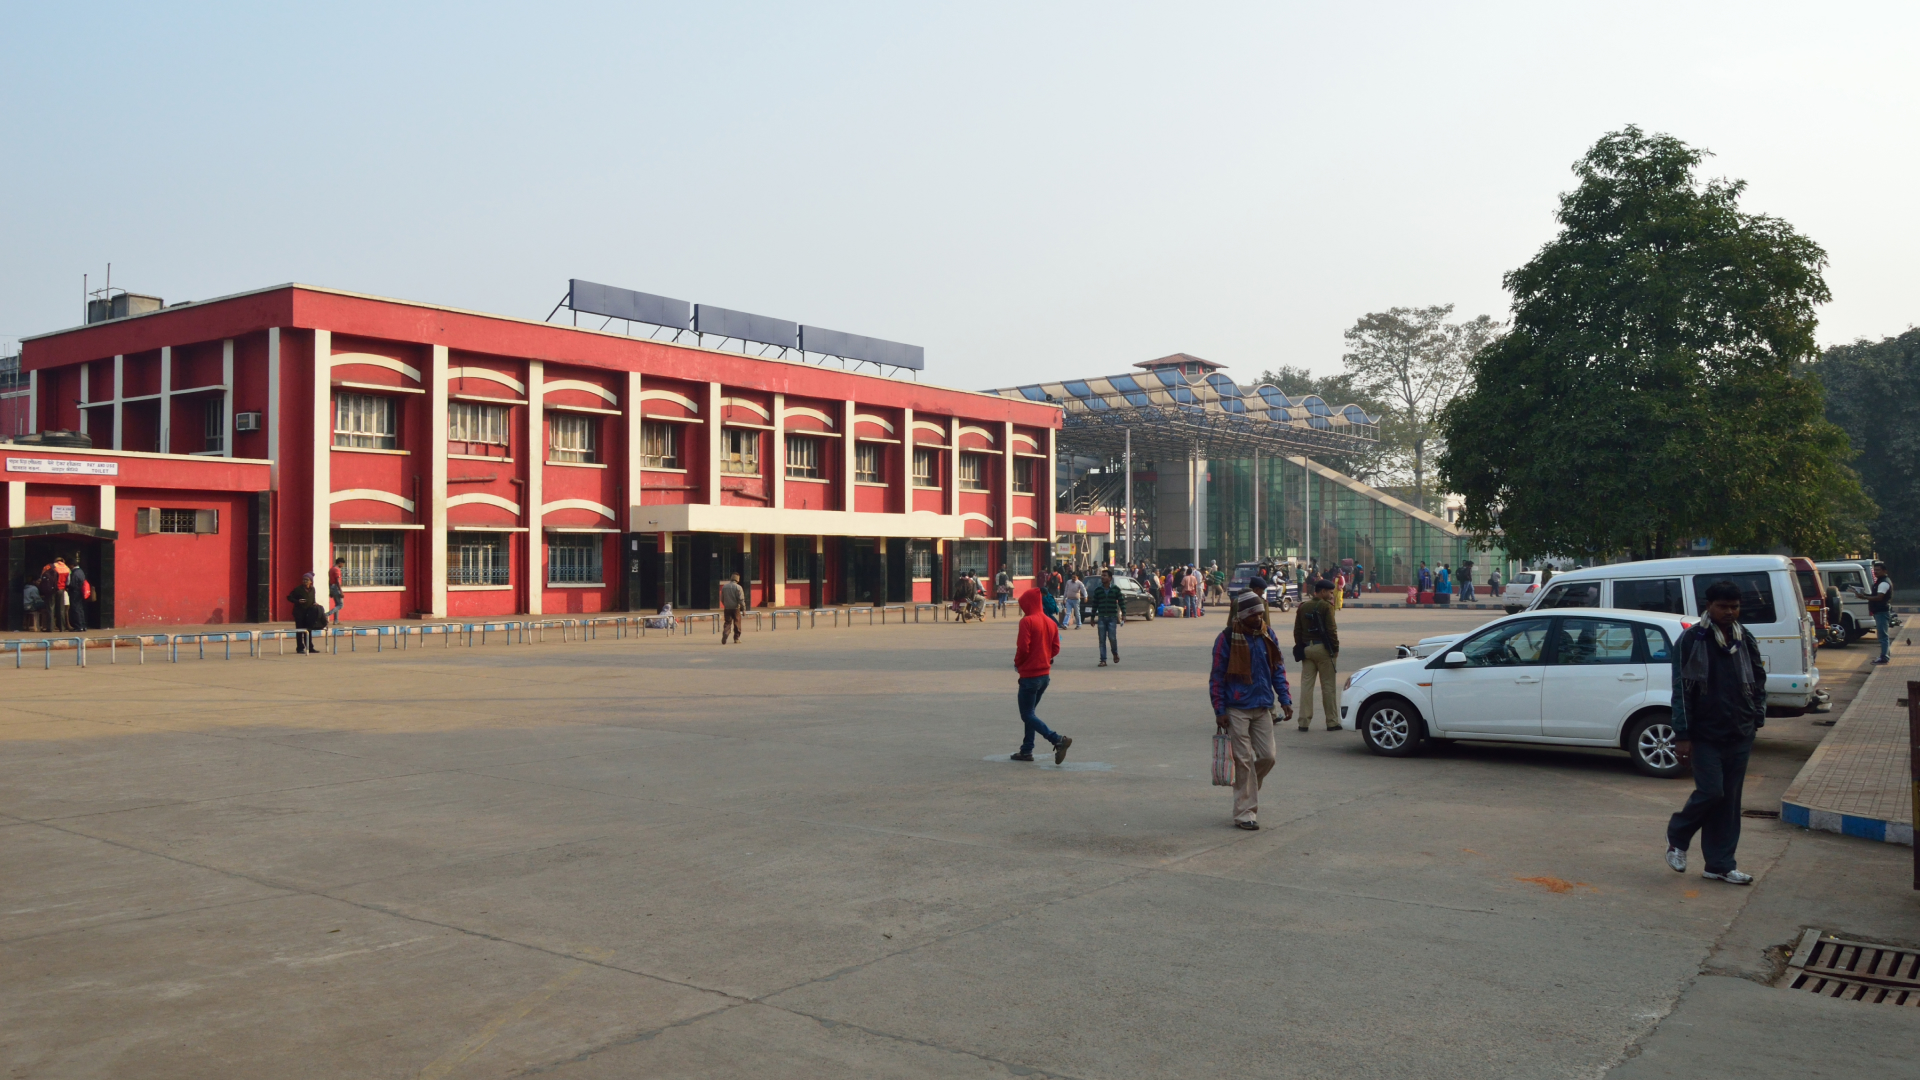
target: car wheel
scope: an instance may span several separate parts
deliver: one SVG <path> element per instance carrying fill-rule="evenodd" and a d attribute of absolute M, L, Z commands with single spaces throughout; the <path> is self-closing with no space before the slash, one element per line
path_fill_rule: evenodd
<path fill-rule="evenodd" d="M 1666 779 L 1679 777 L 1684 771 L 1680 763 L 1676 746 L 1678 737 L 1671 725 L 1671 716 L 1663 711 L 1644 715 L 1631 726 L 1625 743 L 1635 769 L 1644 775 Z"/>
<path fill-rule="evenodd" d="M 1842 637 L 1845 644 L 1851 644 L 1864 636 L 1864 632 L 1851 613 L 1844 613 L 1841 621 L 1842 631 Z"/>
<path fill-rule="evenodd" d="M 1371 752 L 1385 756 L 1406 757 L 1416 753 L 1425 734 L 1425 725 L 1411 705 L 1402 698 L 1384 697 L 1370 702 L 1362 712 L 1359 727 L 1365 744 Z"/>

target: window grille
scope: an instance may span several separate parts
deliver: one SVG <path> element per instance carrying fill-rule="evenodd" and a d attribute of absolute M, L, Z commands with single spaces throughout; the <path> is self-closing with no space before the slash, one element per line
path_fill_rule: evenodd
<path fill-rule="evenodd" d="M 598 535 L 555 535 L 548 538 L 548 580 L 550 584 L 601 584 L 603 580 L 602 571 L 602 543 Z"/>
<path fill-rule="evenodd" d="M 1015 462 L 1014 478 L 1012 488 L 1013 492 L 1030 494 L 1035 492 L 1034 475 L 1035 459 L 1027 458 L 1018 458 Z"/>
<path fill-rule="evenodd" d="M 448 408 L 448 442 L 459 452 L 473 454 L 487 454 L 491 450 L 509 446 L 508 411 L 505 406 L 466 402 L 450 402 Z"/>
<path fill-rule="evenodd" d="M 789 582 L 810 582 L 812 575 L 811 560 L 814 553 L 812 537 L 789 536 L 786 541 L 785 557 L 786 561 L 786 577 Z"/>
<path fill-rule="evenodd" d="M 912 480 L 913 486 L 921 488 L 939 488 L 941 485 L 938 478 L 938 451 L 916 448 L 913 452 L 913 471 Z"/>
<path fill-rule="evenodd" d="M 333 558 L 346 560 L 342 577 L 342 586 L 404 586 L 404 548 L 400 533 L 387 531 L 335 530 L 333 534 Z"/>
<path fill-rule="evenodd" d="M 721 470 L 725 474 L 744 475 L 760 475 L 759 455 L 760 431 L 752 429 L 726 428 L 724 434 Z"/>
<path fill-rule="evenodd" d="M 880 444 L 862 443 L 856 446 L 856 480 L 860 482 L 877 483 L 883 482 L 883 448 Z"/>
<path fill-rule="evenodd" d="M 649 468 L 675 469 L 680 468 L 680 433 L 678 425 L 659 421 L 644 421 L 642 425 L 642 467 Z"/>
<path fill-rule="evenodd" d="M 339 393 L 334 396 L 335 414 L 333 445 L 338 446 L 384 449 L 397 449 L 396 407 L 394 398 L 358 393 Z"/>
<path fill-rule="evenodd" d="M 589 463 L 597 462 L 597 424 L 595 416 L 556 414 L 549 419 L 549 461 Z"/>
<path fill-rule="evenodd" d="M 820 460 L 820 439 L 811 437 L 790 435 L 787 440 L 786 455 L 786 476 L 791 477 L 817 479 L 823 476 Z"/>
<path fill-rule="evenodd" d="M 924 542 L 914 542 L 910 550 L 911 576 L 916 579 L 928 579 L 932 577 L 933 553 L 931 546 Z"/>
<path fill-rule="evenodd" d="M 220 453 L 224 451 L 225 420 L 226 418 L 224 397 L 217 396 L 205 402 L 204 419 L 204 450 L 209 453 Z"/>
<path fill-rule="evenodd" d="M 970 570 L 982 580 L 986 580 L 989 564 L 987 541 L 960 541 L 955 544 L 954 570 L 955 574 Z"/>
<path fill-rule="evenodd" d="M 987 478 L 988 472 L 984 454 L 966 453 L 961 455 L 959 465 L 959 487 L 964 490 L 988 490 Z"/>
<path fill-rule="evenodd" d="M 1021 577 L 1031 577 L 1034 572 L 1034 549 L 1031 543 L 1013 543 L 1008 546 L 1010 564 L 1009 571 L 1012 576 Z"/>
<path fill-rule="evenodd" d="M 510 563 L 507 539 L 503 534 L 479 533 L 455 533 L 448 568 L 448 583 L 454 585 L 506 585 L 510 583 Z"/>
<path fill-rule="evenodd" d="M 136 534 L 168 533 L 173 534 L 217 534 L 219 530 L 219 511 L 215 509 L 195 509 L 140 507 L 136 509 Z"/>

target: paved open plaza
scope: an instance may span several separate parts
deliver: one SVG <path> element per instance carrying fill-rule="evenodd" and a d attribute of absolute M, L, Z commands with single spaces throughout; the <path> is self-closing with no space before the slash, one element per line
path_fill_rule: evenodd
<path fill-rule="evenodd" d="M 1097 669 L 1093 631 L 1068 631 L 1040 716 L 1075 741 L 1066 767 L 1006 762 L 1021 734 L 1014 708 L 1013 621 L 759 632 L 724 648 L 709 635 L 0 673 L 0 1068 L 13 1077 L 1396 1077 L 1919 1076 L 1920 1010 L 1835 1002 L 1767 986 L 1804 928 L 1916 938 L 1907 849 L 1750 819 L 1739 857 L 1761 880 L 1746 890 L 1667 870 L 1662 828 L 1690 785 L 1635 775 L 1623 753 L 1463 744 L 1404 761 L 1365 754 L 1355 733 L 1283 729 L 1256 834 L 1230 828 L 1228 791 L 1210 786 L 1206 659 L 1219 619 L 1127 624 L 1121 666 Z M 1477 624 L 1498 613 L 1347 611 L 1343 669 L 1389 657 L 1394 644 Z M 1770 721 L 1746 793 L 1749 808 L 1771 810 L 1826 730 L 1809 717 Z M 1822 659 L 1838 685 L 1870 652 L 1859 646 Z"/>

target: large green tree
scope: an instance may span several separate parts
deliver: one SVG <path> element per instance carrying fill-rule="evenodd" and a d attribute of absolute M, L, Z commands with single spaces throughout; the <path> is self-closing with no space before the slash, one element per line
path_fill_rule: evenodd
<path fill-rule="evenodd" d="M 1827 418 L 1845 431 L 1859 455 L 1854 464 L 1868 495 L 1879 505 L 1878 517 L 1870 523 L 1874 552 L 1890 563 L 1896 582 L 1909 585 L 1920 572 L 1920 329 L 1911 329 L 1898 336 L 1829 348 L 1815 367 L 1826 392 Z"/>
<path fill-rule="evenodd" d="M 1471 384 L 1441 415 L 1446 448 L 1437 462 L 1443 485 L 1465 497 L 1465 527 L 1480 534 L 1498 533 L 1515 556 L 1632 554 L 1644 558 L 1670 555 L 1697 538 L 1711 538 L 1716 552 L 1759 551 L 1782 545 L 1820 556 L 1855 546 L 1870 505 L 1846 463 L 1852 454 L 1845 434 L 1824 418 L 1821 385 L 1803 370 L 1816 356 L 1814 306 L 1827 300 L 1824 251 L 1781 219 L 1741 211 L 1742 181 L 1697 179 L 1702 153 L 1677 139 L 1629 128 L 1602 137 L 1574 167 L 1579 184 L 1559 199 L 1560 234 L 1503 281 L 1514 297 L 1511 330 L 1478 352 L 1469 365 Z"/>

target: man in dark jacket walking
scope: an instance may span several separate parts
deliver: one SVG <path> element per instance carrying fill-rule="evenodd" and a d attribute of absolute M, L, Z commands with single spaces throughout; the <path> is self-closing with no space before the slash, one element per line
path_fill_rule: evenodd
<path fill-rule="evenodd" d="M 1250 589 L 1237 597 L 1228 627 L 1214 642 L 1209 684 L 1210 698 L 1218 728 L 1230 734 L 1235 764 L 1233 821 L 1240 829 L 1257 830 L 1258 794 L 1264 779 L 1275 763 L 1274 714 L 1277 707 L 1289 720 L 1293 716 L 1292 701 L 1278 641 L 1267 623 L 1265 602 Z"/>
<path fill-rule="evenodd" d="M 1049 684 L 1051 662 L 1061 649 L 1058 625 L 1043 610 L 1043 590 L 1031 587 L 1019 597 L 1019 603 L 1023 616 L 1018 625 L 1014 663 L 1018 676 L 1018 707 L 1025 729 L 1024 739 L 1018 752 L 1010 759 L 1016 761 L 1032 761 L 1036 735 L 1053 744 L 1055 764 L 1063 763 L 1072 740 L 1049 729 L 1036 715 L 1037 706 Z"/>
<path fill-rule="evenodd" d="M 1109 645 L 1111 644 L 1112 660 L 1116 666 L 1120 661 L 1117 640 L 1117 629 L 1124 617 L 1124 593 L 1115 585 L 1112 567 L 1102 568 L 1100 582 L 1089 594 L 1089 605 L 1096 624 L 1100 651 L 1099 666 L 1107 666 Z"/>
<path fill-rule="evenodd" d="M 88 627 L 85 603 L 90 592 L 87 577 L 80 563 L 80 556 L 77 551 L 72 558 L 68 581 L 69 602 L 72 619 L 72 629 L 77 632 L 86 632 Z"/>
<path fill-rule="evenodd" d="M 1705 589 L 1706 619 L 1683 632 L 1676 646 L 1672 674 L 1672 722 L 1680 764 L 1691 764 L 1696 786 L 1685 806 L 1669 820 L 1667 863 L 1676 872 L 1686 871 L 1689 846 L 1696 832 L 1701 834 L 1705 877 L 1739 885 L 1751 884 L 1752 876 L 1737 869 L 1735 856 L 1740 830 L 1744 779 L 1756 731 L 1764 725 L 1766 675 L 1757 643 L 1738 621 L 1742 597 L 1738 585 L 1722 580 Z"/>

